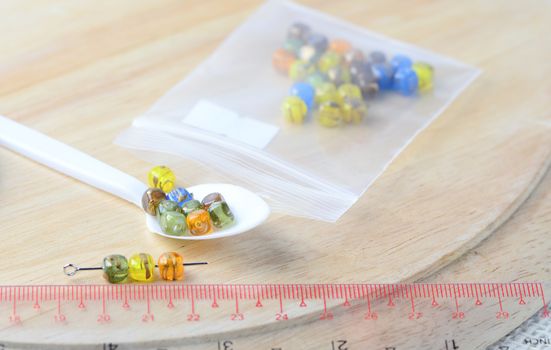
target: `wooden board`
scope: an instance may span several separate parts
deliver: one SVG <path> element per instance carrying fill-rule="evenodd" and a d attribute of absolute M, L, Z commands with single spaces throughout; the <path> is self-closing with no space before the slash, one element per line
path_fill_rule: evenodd
<path fill-rule="evenodd" d="M 545 36 L 551 13 L 541 10 L 544 1 L 487 3 L 422 1 L 412 7 L 410 2 L 377 0 L 369 3 L 350 1 L 335 2 L 305 1 L 309 5 L 384 34 L 454 57 L 483 69 L 483 74 L 425 131 L 407 148 L 362 198 L 336 225 L 274 215 L 267 223 L 250 234 L 216 241 L 181 243 L 147 233 L 142 214 L 131 205 L 46 169 L 6 150 L 0 148 L 0 216 L 4 221 L 2 232 L 3 252 L 0 263 L 5 266 L 1 283 L 104 283 L 100 274 L 89 273 L 69 280 L 60 271 L 66 262 L 95 266 L 107 253 L 145 251 L 155 254 L 174 249 L 192 260 L 209 260 L 209 268 L 196 268 L 188 274 L 190 282 L 386 282 L 413 281 L 430 275 L 471 250 L 509 218 L 532 192 L 551 162 L 551 83 L 543 78 L 551 73 L 551 42 Z M 3 2 L 0 6 L 0 112 L 74 146 L 143 180 L 150 166 L 110 143 L 116 135 L 204 58 L 258 5 L 259 1 L 209 2 L 147 1 L 139 2 L 56 2 L 28 0 Z M 502 250 L 505 254 L 522 256 L 515 265 L 507 264 L 498 275 L 485 260 L 471 265 L 460 274 L 438 275 L 453 280 L 528 278 L 516 271 L 527 271 L 548 259 L 548 250 L 517 251 L 525 236 L 516 234 Z M 549 211 L 536 216 L 534 226 L 549 222 Z M 550 242 L 540 242 L 547 250 Z"/>

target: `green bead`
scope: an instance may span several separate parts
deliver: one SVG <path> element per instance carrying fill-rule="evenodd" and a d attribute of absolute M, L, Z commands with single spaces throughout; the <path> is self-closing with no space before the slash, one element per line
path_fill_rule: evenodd
<path fill-rule="evenodd" d="M 124 256 L 115 254 L 107 256 L 103 259 L 102 268 L 104 272 L 104 276 L 107 278 L 110 283 L 120 283 L 125 281 L 128 275 L 128 261 Z"/>
<path fill-rule="evenodd" d="M 177 202 L 169 200 L 164 200 L 159 203 L 157 210 L 158 215 L 161 215 L 165 213 L 165 212 L 172 211 L 180 212 L 180 208 Z"/>
<path fill-rule="evenodd" d="M 318 62 L 318 66 L 319 70 L 323 73 L 327 73 L 331 68 L 338 66 L 341 62 L 342 58 L 341 55 L 331 51 L 328 51 L 321 56 Z"/>
<path fill-rule="evenodd" d="M 222 228 L 231 225 L 234 221 L 234 216 L 226 202 L 216 202 L 210 206 L 208 211 L 210 215 L 213 225 L 218 228 Z"/>
<path fill-rule="evenodd" d="M 170 235 L 180 236 L 186 233 L 187 229 L 186 219 L 183 213 L 175 211 L 168 211 L 160 215 L 160 225 L 164 233 Z"/>
<path fill-rule="evenodd" d="M 200 201 L 193 199 L 195 200 L 191 200 L 185 203 L 184 204 L 181 209 L 183 214 L 187 217 L 188 214 L 198 209 L 202 209 L 202 204 Z"/>
<path fill-rule="evenodd" d="M 295 60 L 291 65 L 289 69 L 289 77 L 295 81 L 299 81 L 304 80 L 307 76 L 311 74 L 315 71 L 314 66 L 307 62 L 302 60 Z"/>
<path fill-rule="evenodd" d="M 308 110 L 307 106 L 303 100 L 297 96 L 288 96 L 284 101 L 282 107 L 282 111 L 284 116 L 287 121 L 296 124 L 302 124 L 306 117 Z"/>

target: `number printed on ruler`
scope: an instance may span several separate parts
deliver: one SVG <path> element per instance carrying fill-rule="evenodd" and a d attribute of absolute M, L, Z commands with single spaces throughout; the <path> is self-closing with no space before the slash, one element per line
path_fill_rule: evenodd
<path fill-rule="evenodd" d="M 37 333 L 55 330 L 59 326 L 63 326 L 64 336 L 74 331 L 93 340 L 107 328 L 112 334 L 112 339 L 123 340 L 128 327 L 138 331 L 137 338 L 157 335 L 162 338 L 164 330 L 171 335 L 177 330 L 186 329 L 185 336 L 235 331 L 258 325 L 281 324 L 296 324 L 297 320 L 312 327 L 317 323 L 331 325 L 347 314 L 354 316 L 354 326 L 374 328 L 366 325 L 382 325 L 389 320 L 422 324 L 429 319 L 439 319 L 432 324 L 464 324 L 470 320 L 481 322 L 481 314 L 497 323 L 508 321 L 513 313 L 530 305 L 541 309 L 540 317 L 549 317 L 543 284 L 536 283 L 374 284 L 153 284 L 0 286 L 0 311 L 4 317 L 0 321 L 0 338 L 15 342 L 24 341 L 24 332 L 13 331 L 19 329 L 34 329 Z M 353 349 L 353 342 L 347 337 L 323 332 L 319 339 L 327 349 L 344 350 Z M 218 349 L 239 349 L 236 339 L 221 338 L 215 342 Z M 453 337 L 438 339 L 441 349 L 459 349 L 459 340 Z M 384 348 L 399 349 L 395 344 L 387 344 Z M 284 348 L 274 343 L 273 349 Z"/>

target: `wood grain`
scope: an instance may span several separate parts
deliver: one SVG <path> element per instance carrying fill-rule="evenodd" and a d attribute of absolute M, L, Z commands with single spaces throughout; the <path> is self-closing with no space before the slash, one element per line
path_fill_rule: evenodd
<path fill-rule="evenodd" d="M 545 38 L 551 18 L 549 4 L 543 1 L 484 3 L 473 1 L 420 1 L 415 4 L 399 0 L 363 2 L 349 0 L 338 2 L 308 1 L 304 3 L 373 30 L 448 55 L 482 68 L 484 72 L 441 116 L 411 144 L 347 214 L 336 225 L 274 215 L 265 225 L 243 236 L 208 242 L 181 243 L 147 233 L 141 213 L 131 205 L 60 175 L 4 149 L 0 149 L 0 216 L 2 220 L 2 283 L 103 283 L 101 275 L 92 273 L 68 280 L 59 270 L 66 262 L 95 266 L 106 254 L 147 251 L 155 255 L 172 249 L 184 254 L 188 260 L 209 260 L 208 268 L 198 267 L 188 274 L 190 282 L 387 282 L 410 281 L 429 276 L 469 251 L 490 235 L 518 209 L 539 182 L 551 162 L 551 82 L 543 78 L 551 74 L 551 42 Z M 150 166 L 110 143 L 117 134 L 212 51 L 260 2 L 256 1 L 196 1 L 88 2 L 27 0 L 1 2 L 0 13 L 0 113 L 57 138 L 143 180 Z M 520 235 L 506 243 L 484 242 L 500 248 L 505 259 L 496 273 L 491 262 L 468 254 L 469 268 L 437 276 L 454 280 L 519 278 L 549 258 L 549 242 L 540 242 L 539 250 L 518 250 Z M 540 213 L 521 225 L 532 225 L 549 229 L 549 211 Z M 504 264 L 515 255 L 522 257 L 514 264 Z"/>

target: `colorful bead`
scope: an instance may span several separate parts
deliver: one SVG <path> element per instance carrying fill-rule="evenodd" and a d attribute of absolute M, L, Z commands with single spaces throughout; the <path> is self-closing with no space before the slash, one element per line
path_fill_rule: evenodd
<path fill-rule="evenodd" d="M 375 96 L 379 90 L 379 87 L 375 78 L 373 77 L 368 77 L 367 74 L 362 74 L 358 76 L 357 76 L 355 80 L 355 82 L 360 89 L 364 98 L 364 99 L 371 98 Z"/>
<path fill-rule="evenodd" d="M 391 65 L 387 63 L 380 64 L 373 64 L 373 72 L 377 80 L 378 85 L 380 90 L 388 90 L 392 88 L 393 79 L 394 71 Z"/>
<path fill-rule="evenodd" d="M 426 63 L 422 62 L 417 62 L 413 64 L 412 68 L 417 75 L 418 79 L 418 87 L 420 91 L 426 91 L 432 89 L 434 71 L 432 66 Z"/>
<path fill-rule="evenodd" d="M 211 205 L 208 210 L 210 216 L 212 220 L 213 225 L 218 228 L 222 228 L 231 225 L 234 221 L 234 216 L 226 202 L 216 202 Z"/>
<path fill-rule="evenodd" d="M 344 66 L 338 66 L 330 68 L 327 72 L 328 80 L 332 82 L 337 85 L 339 85 L 345 83 L 349 83 L 351 80 L 351 76 L 348 67 Z"/>
<path fill-rule="evenodd" d="M 339 103 L 332 101 L 328 101 L 321 104 L 318 111 L 318 121 L 322 126 L 329 127 L 335 127 L 339 125 L 341 121 L 342 117 L 342 112 Z"/>
<path fill-rule="evenodd" d="M 369 61 L 374 64 L 381 64 L 386 62 L 386 56 L 383 52 L 379 51 L 374 51 L 370 53 L 369 57 Z"/>
<path fill-rule="evenodd" d="M 352 46 L 348 41 L 341 39 L 335 39 L 334 41 L 333 39 L 329 45 L 329 50 L 337 53 L 343 55 L 348 52 L 352 50 Z"/>
<path fill-rule="evenodd" d="M 359 99 L 346 99 L 342 105 L 342 114 L 344 122 L 358 124 L 363 120 L 363 118 L 367 116 L 367 107 L 363 100 Z"/>
<path fill-rule="evenodd" d="M 303 40 L 303 41 L 307 39 L 311 32 L 311 30 L 309 26 L 303 23 L 299 22 L 294 22 L 289 28 L 287 33 L 287 37 L 290 38 L 294 38 L 298 39 Z"/>
<path fill-rule="evenodd" d="M 174 211 L 179 212 L 181 208 L 179 207 L 178 203 L 170 200 L 164 200 L 159 203 L 159 204 L 157 208 L 157 214 L 160 215 L 170 211 Z"/>
<path fill-rule="evenodd" d="M 169 211 L 160 215 L 160 219 L 159 221 L 162 231 L 166 234 L 176 236 L 180 236 L 185 234 L 187 230 L 186 219 L 185 215 L 183 213 L 176 211 Z"/>
<path fill-rule="evenodd" d="M 356 49 L 348 51 L 344 55 L 344 61 L 347 65 L 351 66 L 350 65 L 356 62 L 365 62 L 365 57 L 364 53 L 360 50 Z"/>
<path fill-rule="evenodd" d="M 282 107 L 282 111 L 285 118 L 288 122 L 296 124 L 302 124 L 307 116 L 308 108 L 306 104 L 300 97 L 296 96 L 289 96 L 285 98 Z"/>
<path fill-rule="evenodd" d="M 181 209 L 182 209 L 182 213 L 186 216 L 191 212 L 197 210 L 197 209 L 201 209 L 204 207 L 203 206 L 200 201 L 194 199 L 185 203 L 184 204 Z"/>
<path fill-rule="evenodd" d="M 318 65 L 319 70 L 323 73 L 327 73 L 330 69 L 337 66 L 341 63 L 342 58 L 343 57 L 338 54 L 330 51 L 325 53 L 319 58 Z"/>
<path fill-rule="evenodd" d="M 193 194 L 189 193 L 185 188 L 180 187 L 173 190 L 169 193 L 167 195 L 167 199 L 178 203 L 179 206 L 181 206 L 186 202 L 193 199 Z"/>
<path fill-rule="evenodd" d="M 153 280 L 154 276 L 153 272 L 154 270 L 155 264 L 151 255 L 146 253 L 140 253 L 132 255 L 128 260 L 129 275 L 131 279 L 136 281 L 143 282 L 148 282 Z"/>
<path fill-rule="evenodd" d="M 413 94 L 417 91 L 418 85 L 418 79 L 417 75 L 413 69 L 409 68 L 401 68 L 397 70 L 394 76 L 393 84 L 393 88 L 400 93 L 405 96 L 409 96 Z"/>
<path fill-rule="evenodd" d="M 161 189 L 155 188 L 148 188 L 144 193 L 142 197 L 142 206 L 147 214 L 155 216 L 157 213 L 157 208 L 161 201 L 165 200 L 165 193 Z"/>
<path fill-rule="evenodd" d="M 299 97 L 307 106 L 309 111 L 311 111 L 314 105 L 315 91 L 313 87 L 309 83 L 303 82 L 297 82 L 291 86 L 290 93 L 291 95 Z"/>
<path fill-rule="evenodd" d="M 300 48 L 299 57 L 302 60 L 311 63 L 315 62 L 319 59 L 320 55 L 320 54 L 313 46 L 309 45 L 305 45 Z"/>
<path fill-rule="evenodd" d="M 375 80 L 373 73 L 371 64 L 363 61 L 353 61 L 349 66 L 350 73 L 353 81 L 354 80 L 359 76 L 362 75 L 369 76 L 373 77 L 373 80 Z"/>
<path fill-rule="evenodd" d="M 328 44 L 328 38 L 323 35 L 316 33 L 312 33 L 310 34 L 309 34 L 306 40 L 306 44 L 313 46 L 316 50 L 316 51 L 320 53 L 326 51 Z"/>
<path fill-rule="evenodd" d="M 299 55 L 301 47 L 305 44 L 302 40 L 294 38 L 289 38 L 287 39 L 286 39 L 283 45 L 283 48 L 287 51 L 293 54 L 293 55 L 297 57 Z"/>
<path fill-rule="evenodd" d="M 319 72 L 315 72 L 315 73 L 309 75 L 306 79 L 306 81 L 316 89 L 318 86 L 325 82 L 326 82 L 326 76 L 323 74 Z"/>
<path fill-rule="evenodd" d="M 180 280 L 184 280 L 184 275 L 183 256 L 175 252 L 166 252 L 161 254 L 158 260 L 157 264 L 159 269 L 159 273 L 162 279 L 170 281 Z"/>
<path fill-rule="evenodd" d="M 296 59 L 294 55 L 284 49 L 279 49 L 274 52 L 272 58 L 272 62 L 277 71 L 286 75 L 289 74 L 289 70 L 291 65 Z"/>
<path fill-rule="evenodd" d="M 325 102 L 332 101 L 340 101 L 340 97 L 336 88 L 335 84 L 328 82 L 321 84 L 315 89 L 316 94 L 314 99 L 319 106 Z"/>
<path fill-rule="evenodd" d="M 360 89 L 357 85 L 348 83 L 344 84 L 343 84 L 338 88 L 338 92 L 341 98 L 341 100 L 350 99 L 362 99 L 362 94 Z"/>
<path fill-rule="evenodd" d="M 127 278 L 129 272 L 129 268 L 127 259 L 121 255 L 115 254 L 107 256 L 103 259 L 102 268 L 104 273 L 104 277 L 111 283 L 119 283 L 124 282 Z"/>
<path fill-rule="evenodd" d="M 148 174 L 148 181 L 149 187 L 153 188 L 157 188 L 161 189 L 164 193 L 168 193 L 173 189 L 175 181 L 175 176 L 171 169 L 165 166 L 157 166 L 152 168 Z"/>
<path fill-rule="evenodd" d="M 218 202 L 224 202 L 225 200 L 223 196 L 219 193 L 217 192 L 213 192 L 204 197 L 201 203 L 205 210 L 208 210 L 211 205 Z"/>
<path fill-rule="evenodd" d="M 373 71 L 373 66 L 369 63 L 364 63 L 353 76 L 352 80 L 360 89 L 364 98 L 369 98 L 374 96 L 378 92 L 379 88 L 377 83 L 377 79 Z M 352 71 L 352 65 L 351 68 Z"/>
<path fill-rule="evenodd" d="M 198 209 L 188 214 L 186 219 L 189 230 L 192 235 L 204 235 L 210 233 L 212 230 L 212 224 L 209 213 L 203 209 Z"/>
<path fill-rule="evenodd" d="M 391 64 L 394 70 L 397 71 L 398 69 L 405 68 L 411 68 L 412 64 L 412 60 L 408 57 L 404 55 L 396 55 L 391 59 Z"/>
<path fill-rule="evenodd" d="M 289 74 L 290 78 L 296 81 L 300 81 L 305 79 L 308 75 L 314 72 L 314 70 L 313 66 L 309 63 L 305 61 L 301 60 L 295 60 L 291 65 L 289 70 Z"/>

